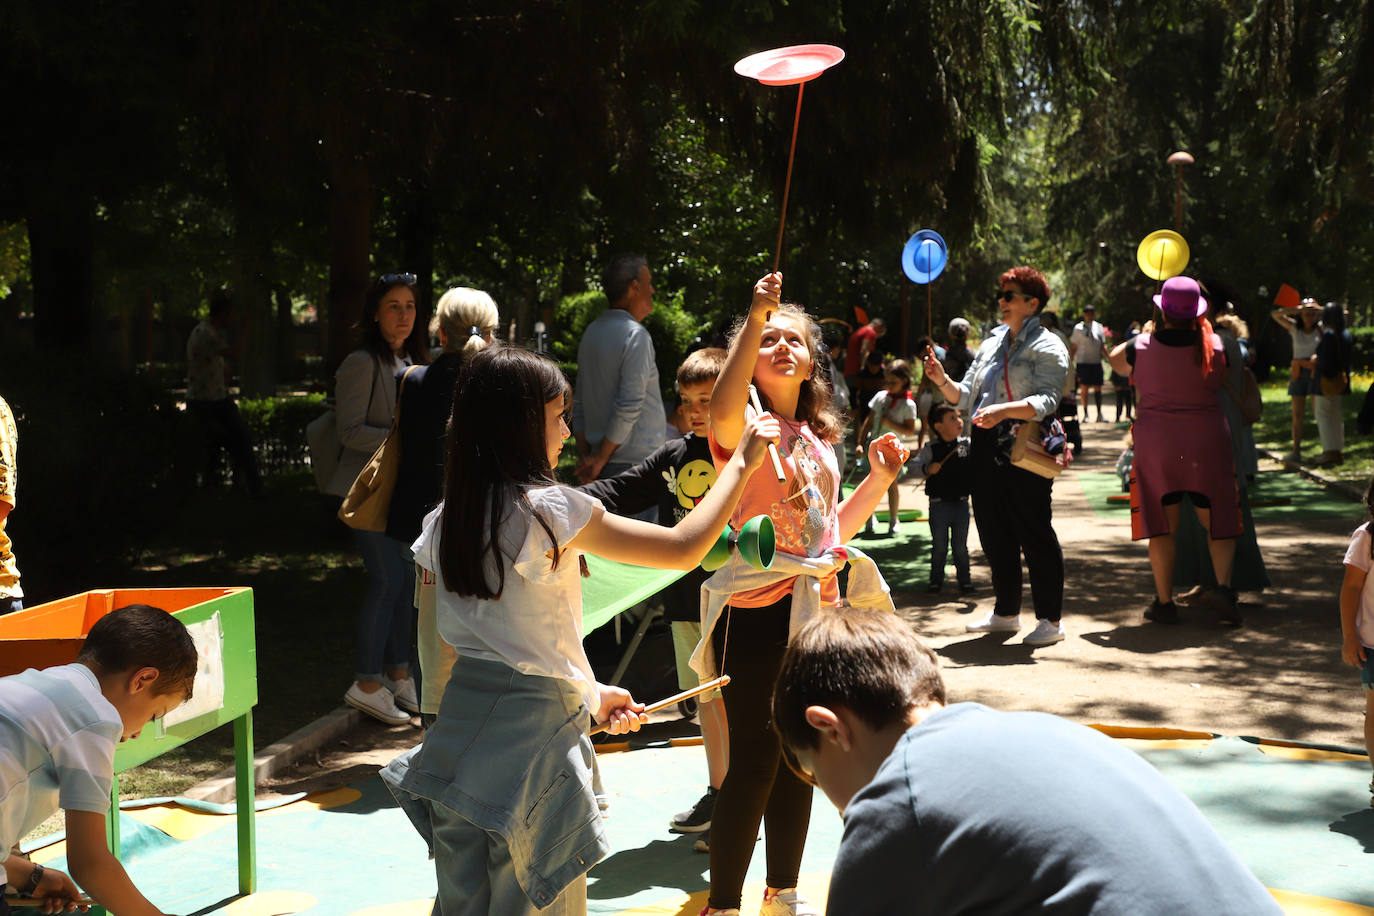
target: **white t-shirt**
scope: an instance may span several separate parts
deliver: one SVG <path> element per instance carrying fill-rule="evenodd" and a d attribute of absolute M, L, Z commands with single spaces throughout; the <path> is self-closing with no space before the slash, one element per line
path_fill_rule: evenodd
<path fill-rule="evenodd" d="M 542 526 L 523 513 L 516 513 L 507 505 L 500 528 L 499 545 L 504 561 L 504 585 L 500 599 L 481 599 L 461 596 L 445 587 L 440 560 L 442 502 L 425 517 L 421 534 L 412 547 L 417 565 L 435 574 L 439 583 L 436 596 L 437 627 L 442 638 L 456 649 L 458 655 L 501 662 L 525 674 L 562 678 L 577 686 L 593 715 L 600 703 L 595 678 L 582 645 L 582 600 L 579 551 L 568 550 L 565 545 L 585 526 L 601 503 L 592 496 L 564 486 L 550 486 L 527 491 L 531 506 L 550 526 L 563 553 L 555 569 L 548 554 L 552 546 Z M 489 587 L 498 583 L 493 558 L 488 553 L 485 566 Z"/>
<path fill-rule="evenodd" d="M 1374 576 L 1366 575 L 1356 619 L 1356 629 L 1361 642 L 1367 648 L 1374 648 Z M 1366 525 L 1361 525 L 1352 535 L 1351 541 L 1344 558 L 1344 565 L 1353 566 L 1368 573 L 1374 562 L 1371 557 L 1370 534 Z"/>
<path fill-rule="evenodd" d="M 1095 321 L 1077 323 L 1074 328 L 1069 342 L 1076 347 L 1074 354 L 1075 361 L 1081 364 L 1090 364 L 1101 361 L 1105 338 L 1103 326 Z"/>
<path fill-rule="evenodd" d="M 114 752 L 124 730 L 117 710 L 103 695 L 94 673 L 82 663 L 37 670 L 33 669 L 0 680 L 0 842 L 6 851 L 59 809 L 105 813 L 110 805 Z M 5 872 L 0 866 L 0 882 Z"/>
<path fill-rule="evenodd" d="M 909 392 L 904 392 L 895 396 L 883 389 L 873 396 L 868 405 L 870 409 L 878 414 L 870 431 L 871 438 L 876 438 L 893 430 L 882 428 L 879 424 L 880 419 L 890 419 L 897 423 L 905 423 L 915 418 L 915 405 Z"/>

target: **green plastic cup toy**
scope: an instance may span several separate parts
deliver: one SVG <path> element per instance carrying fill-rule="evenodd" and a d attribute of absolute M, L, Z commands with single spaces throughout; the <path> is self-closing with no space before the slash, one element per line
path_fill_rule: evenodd
<path fill-rule="evenodd" d="M 732 549 L 738 549 L 746 562 L 755 569 L 769 569 L 774 559 L 776 545 L 775 530 L 771 518 L 766 515 L 758 515 L 746 521 L 738 533 L 728 527 L 724 529 L 701 563 L 701 568 L 709 572 L 715 571 L 725 564 Z"/>

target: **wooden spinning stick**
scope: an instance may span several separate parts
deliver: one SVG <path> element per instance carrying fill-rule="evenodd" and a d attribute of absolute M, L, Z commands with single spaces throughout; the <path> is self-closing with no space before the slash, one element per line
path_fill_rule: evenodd
<path fill-rule="evenodd" d="M 727 674 L 722 676 L 645 707 L 644 714 L 650 714 L 672 706 L 682 701 L 699 695 L 708 691 L 728 685 L 731 679 Z M 607 731 L 607 725 L 598 725 L 590 730 L 589 735 L 596 735 Z"/>
<path fill-rule="evenodd" d="M 781 463 L 779 454 L 775 444 L 771 443 L 768 446 L 768 451 L 778 483 L 786 483 L 786 478 Z M 757 415 L 762 415 L 763 411 L 755 386 L 750 383 L 748 390 L 751 403 Z"/>

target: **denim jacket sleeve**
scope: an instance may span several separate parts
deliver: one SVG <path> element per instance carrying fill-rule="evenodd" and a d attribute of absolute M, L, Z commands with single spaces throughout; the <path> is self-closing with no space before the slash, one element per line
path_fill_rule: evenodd
<path fill-rule="evenodd" d="M 1036 325 L 1024 339 L 1019 339 L 1013 343 L 1010 374 L 1013 398 L 1027 400 L 1035 410 L 1035 420 L 1040 420 L 1054 412 L 1060 400 L 1068 371 L 1069 359 L 1067 349 L 1057 335 L 1040 326 Z"/>
<path fill-rule="evenodd" d="M 1008 398 L 999 370 L 998 354 L 1007 331 L 1004 327 L 983 342 L 963 380 L 955 383 L 960 392 L 959 405 L 961 411 L 968 413 L 985 382 L 990 385 L 991 404 L 1024 399 L 1033 407 L 1037 421 L 1056 410 L 1068 374 L 1069 358 L 1067 349 L 1057 335 L 1040 326 L 1037 318 L 1030 318 L 1017 336 L 1010 343 L 1010 384 L 1012 397 Z"/>

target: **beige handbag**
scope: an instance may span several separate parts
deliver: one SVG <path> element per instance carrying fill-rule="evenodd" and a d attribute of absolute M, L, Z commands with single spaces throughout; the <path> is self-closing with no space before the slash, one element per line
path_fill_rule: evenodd
<path fill-rule="evenodd" d="M 391 496 L 395 486 L 401 457 L 400 452 L 399 422 L 402 403 L 398 393 L 396 410 L 392 426 L 386 438 L 355 479 L 338 512 L 338 517 L 349 527 L 360 530 L 378 532 L 385 531 L 388 517 Z M 406 377 L 416 367 L 412 366 L 406 369 Z M 398 392 L 404 388 L 404 378 Z"/>
<path fill-rule="evenodd" d="M 1071 447 L 1066 444 L 1062 459 L 1053 455 L 1044 447 L 1042 426 L 1039 421 L 1027 420 L 1019 423 L 1014 440 L 1009 451 L 1010 463 L 1014 466 L 1043 477 L 1052 479 L 1058 476 L 1072 459 Z M 1007 391 L 1008 401 L 1013 400 L 1008 377 L 1009 371 L 1004 367 L 1004 382 Z"/>
<path fill-rule="evenodd" d="M 1035 421 L 1023 421 L 1018 428 L 1010 453 L 1011 464 L 1014 466 L 1046 478 L 1055 478 L 1063 471 L 1064 465 L 1044 448 L 1042 441 L 1041 424 Z"/>

